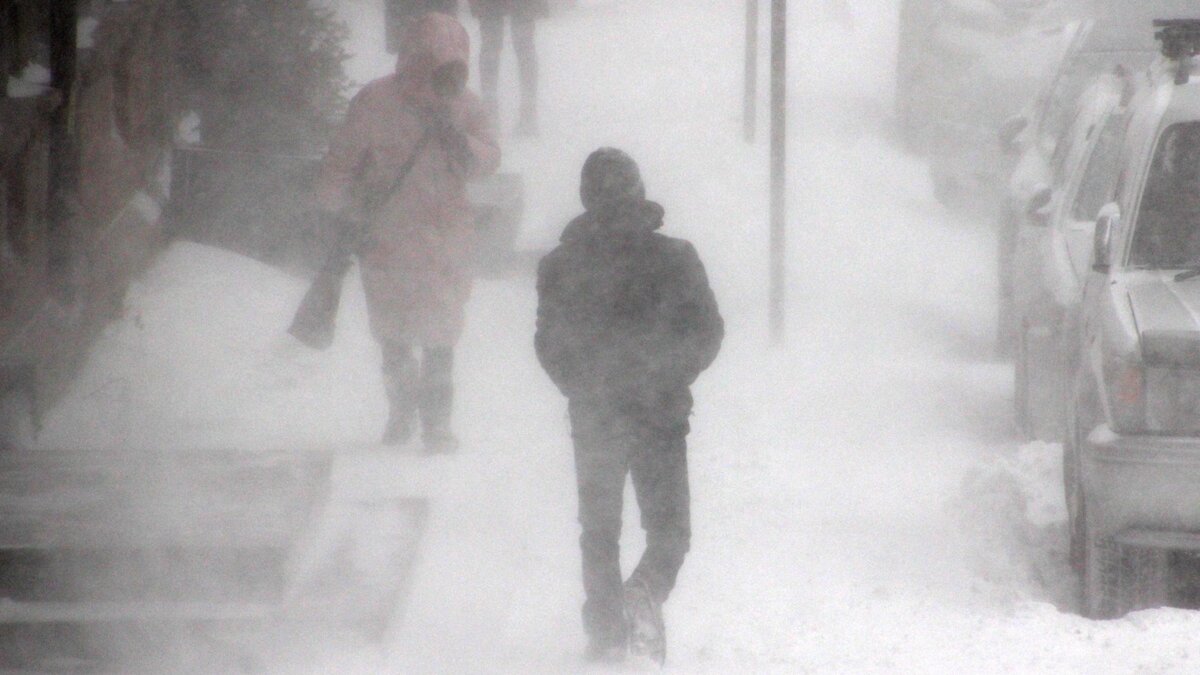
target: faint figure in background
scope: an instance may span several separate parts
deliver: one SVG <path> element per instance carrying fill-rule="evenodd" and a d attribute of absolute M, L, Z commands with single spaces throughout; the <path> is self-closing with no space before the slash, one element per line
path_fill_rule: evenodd
<path fill-rule="evenodd" d="M 479 63 L 482 93 L 485 103 L 494 114 L 498 112 L 497 86 L 504 33 L 504 19 L 508 18 L 514 51 L 517 59 L 520 84 L 520 111 L 515 133 L 520 136 L 532 136 L 538 133 L 537 99 L 538 95 L 538 64 L 535 40 L 535 21 L 548 14 L 547 0 L 470 0 L 471 12 L 479 19 L 481 31 L 480 59 Z"/>
<path fill-rule="evenodd" d="M 473 212 L 466 193 L 466 180 L 495 172 L 501 157 L 491 122 L 478 97 L 465 89 L 468 74 L 469 36 L 456 18 L 430 12 L 407 26 L 395 74 L 368 83 L 351 101 L 344 124 L 331 140 L 318 185 L 318 199 L 324 209 L 341 214 L 356 208 L 355 191 L 371 206 L 358 214 L 366 229 L 359 255 L 372 333 L 381 346 L 384 383 L 389 402 L 389 417 L 382 442 L 402 445 L 412 437 L 418 411 L 426 452 L 452 452 L 458 444 L 450 429 L 453 351 L 463 329 L 465 305 L 471 290 L 475 230 Z M 420 364 L 413 354 L 414 346 L 422 349 Z"/>
<path fill-rule="evenodd" d="M 825 5 L 825 13 L 828 19 L 834 23 L 848 30 L 854 30 L 856 26 L 855 18 L 847 0 L 826 0 Z"/>
<path fill-rule="evenodd" d="M 638 166 L 626 153 L 605 147 L 589 156 L 582 170 L 581 196 L 586 211 L 565 227 L 560 244 L 539 263 L 536 353 L 543 368 L 568 399 L 577 476 L 583 579 L 586 596 L 582 617 L 589 640 L 587 658 L 602 661 L 622 660 L 627 652 L 662 663 L 666 655 L 661 606 L 672 590 L 690 544 L 690 506 L 686 446 L 692 402 L 690 384 L 716 359 L 725 327 L 700 259 L 690 242 L 657 234 L 665 216 L 661 206 L 646 200 Z M 626 474 L 632 477 L 646 538 L 645 552 L 629 579 L 622 584 L 619 546 Z"/>
<path fill-rule="evenodd" d="M 399 53 L 405 28 L 408 24 L 429 12 L 438 12 L 453 16 L 457 14 L 458 0 L 383 0 L 385 4 L 385 19 L 386 45 L 389 53 Z"/>

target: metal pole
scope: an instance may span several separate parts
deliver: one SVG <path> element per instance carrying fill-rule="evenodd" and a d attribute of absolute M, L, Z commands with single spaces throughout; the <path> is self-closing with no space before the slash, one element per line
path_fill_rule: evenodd
<path fill-rule="evenodd" d="M 786 155 L 786 50 L 787 0 L 772 0 L 771 87 L 771 184 L 770 192 L 771 212 L 770 247 L 770 335 L 773 343 L 778 344 L 782 341 L 785 329 L 784 300 L 785 281 Z"/>
<path fill-rule="evenodd" d="M 759 0 L 746 0 L 746 22 L 744 89 L 744 137 L 747 143 L 753 143 L 756 135 L 757 119 L 757 96 L 758 48 Z"/>

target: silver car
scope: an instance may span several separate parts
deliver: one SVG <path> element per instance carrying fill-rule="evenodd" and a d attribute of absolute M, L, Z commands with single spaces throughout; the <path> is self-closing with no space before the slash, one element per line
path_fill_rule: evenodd
<path fill-rule="evenodd" d="M 1122 68 L 1099 77 L 1081 94 L 1047 163 L 1045 182 L 1036 182 L 1021 213 L 1010 270 L 1017 337 L 1014 358 L 1014 411 L 1018 430 L 1024 439 L 1059 440 L 1062 436 L 1067 356 L 1074 344 L 1072 318 L 1077 315 L 1083 284 L 1091 261 L 1093 228 L 1100 209 L 1111 196 L 1120 168 L 1120 152 L 1127 117 L 1125 103 L 1133 78 Z"/>
<path fill-rule="evenodd" d="M 1130 104 L 1130 118 L 1124 137 L 1120 174 L 1110 203 L 1103 208 L 1094 228 L 1092 267 L 1086 277 L 1080 309 L 1064 447 L 1064 476 L 1070 520 L 1072 560 L 1082 575 L 1083 612 L 1094 617 L 1115 617 L 1132 610 L 1171 602 L 1169 576 L 1177 552 L 1200 552 L 1200 78 L 1190 78 L 1191 56 L 1157 62 Z M 1200 21 L 1184 21 L 1165 27 L 1165 53 L 1173 56 L 1200 48 Z"/>

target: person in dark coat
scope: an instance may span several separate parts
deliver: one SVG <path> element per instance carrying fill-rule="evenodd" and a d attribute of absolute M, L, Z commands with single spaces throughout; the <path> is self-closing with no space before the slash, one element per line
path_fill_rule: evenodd
<path fill-rule="evenodd" d="M 538 303 L 535 348 L 542 367 L 568 399 L 576 466 L 585 604 L 582 610 L 590 659 L 622 659 L 626 651 L 663 661 L 666 652 L 661 607 L 673 588 L 690 543 L 690 504 L 685 443 L 693 401 L 689 387 L 717 356 L 725 327 L 700 259 L 691 243 L 657 233 L 665 218 L 662 206 L 646 200 L 639 169 L 629 155 L 607 147 L 593 153 L 583 166 L 581 192 L 585 212 L 565 227 L 560 245 L 541 260 L 538 271 Z M 619 555 L 623 491 L 627 474 L 631 474 L 646 535 L 646 549 L 632 576 L 622 585 Z"/>
<path fill-rule="evenodd" d="M 411 22 L 430 12 L 437 12 L 453 16 L 457 14 L 458 6 L 458 0 L 385 0 L 385 25 L 386 45 L 389 53 L 399 54 L 406 26 Z"/>
<path fill-rule="evenodd" d="M 470 0 L 471 11 L 480 20 L 481 40 L 479 62 L 482 95 L 486 103 L 494 113 L 498 111 L 497 88 L 505 18 L 508 17 L 514 52 L 517 59 L 521 95 L 520 112 L 516 130 L 517 135 L 536 135 L 538 128 L 537 106 L 538 86 L 538 63 L 535 40 L 535 20 L 548 14 L 548 0 Z"/>

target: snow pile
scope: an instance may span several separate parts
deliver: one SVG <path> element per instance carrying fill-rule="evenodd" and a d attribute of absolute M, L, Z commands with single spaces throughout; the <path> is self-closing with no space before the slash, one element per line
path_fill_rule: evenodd
<path fill-rule="evenodd" d="M 1014 457 L 1006 453 L 971 470 L 964 479 L 961 496 L 951 506 L 974 545 L 972 563 L 978 576 L 975 591 L 997 600 L 1022 601 L 1048 601 L 1065 611 L 1075 611 L 1077 600 L 1077 583 L 1068 570 L 1067 555 L 1068 542 L 1067 515 L 1062 486 L 1061 445 L 1037 442 L 1020 447 Z"/>
<path fill-rule="evenodd" d="M 308 283 L 236 254 L 189 243 L 176 243 L 169 248 L 148 275 L 133 284 L 125 298 L 124 317 L 109 326 L 67 400 L 52 413 L 41 442 L 49 446 L 96 448 L 231 447 L 253 449 L 315 448 L 374 437 L 373 419 L 383 414 L 383 404 L 363 381 L 376 382 L 378 354 L 366 330 L 366 312 L 356 274 L 351 276 L 341 314 L 339 340 L 327 355 L 308 351 L 284 333 Z"/>

